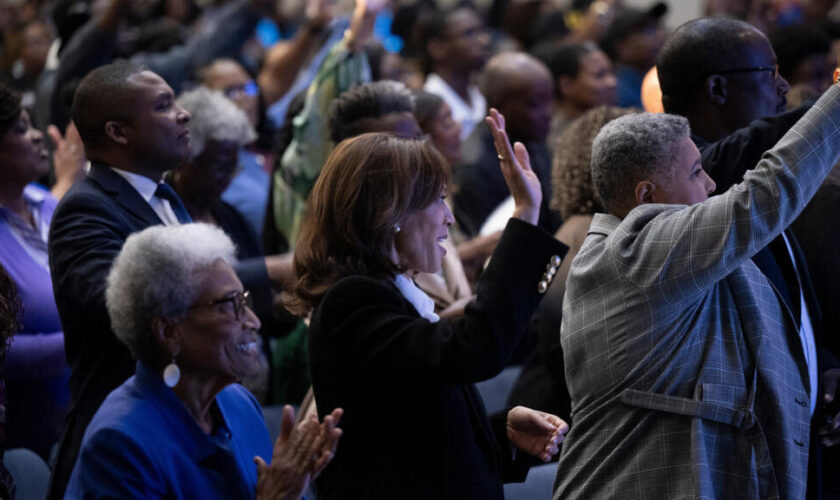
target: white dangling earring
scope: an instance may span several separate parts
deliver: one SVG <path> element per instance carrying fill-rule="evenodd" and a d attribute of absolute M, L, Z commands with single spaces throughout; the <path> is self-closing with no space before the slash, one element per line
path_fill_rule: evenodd
<path fill-rule="evenodd" d="M 181 374 L 179 368 L 175 362 L 174 355 L 172 361 L 172 362 L 166 366 L 163 372 L 163 380 L 166 386 L 170 388 L 174 388 L 178 383 L 180 379 Z"/>
<path fill-rule="evenodd" d="M 396 225 L 395 228 L 395 233 L 399 233 L 401 231 L 401 227 L 398 225 Z"/>

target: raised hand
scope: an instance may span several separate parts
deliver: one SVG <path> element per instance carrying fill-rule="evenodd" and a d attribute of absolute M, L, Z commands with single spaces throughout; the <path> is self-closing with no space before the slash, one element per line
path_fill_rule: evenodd
<path fill-rule="evenodd" d="M 85 175 L 84 169 L 86 162 L 84 146 L 77 129 L 71 121 L 63 136 L 58 128 L 53 125 L 48 125 L 47 132 L 55 147 L 53 157 L 56 182 L 51 192 L 59 200 L 74 183 Z"/>
<path fill-rule="evenodd" d="M 543 460 L 547 462 L 560 451 L 558 444 L 562 443 L 569 428 L 568 424 L 558 417 L 554 415 L 524 407 L 518 406 L 513 408 L 508 412 L 506 420 L 506 428 L 508 439 L 517 448 Z"/>
<path fill-rule="evenodd" d="M 532 224 L 537 224 L 542 195 L 540 182 L 531 167 L 528 152 L 522 143 L 518 142 L 512 147 L 505 131 L 505 117 L 495 109 L 491 109 L 489 116 L 485 119 L 490 128 L 494 140 L 494 144 L 500 161 L 501 169 L 507 185 L 514 199 L 515 206 L 514 217 L 521 219 Z"/>
<path fill-rule="evenodd" d="M 355 6 L 351 18 L 351 22 L 349 30 L 345 34 L 345 38 L 349 46 L 350 50 L 355 51 L 362 50 L 369 40 L 373 33 L 374 22 L 377 15 L 387 4 L 389 0 L 356 0 Z"/>

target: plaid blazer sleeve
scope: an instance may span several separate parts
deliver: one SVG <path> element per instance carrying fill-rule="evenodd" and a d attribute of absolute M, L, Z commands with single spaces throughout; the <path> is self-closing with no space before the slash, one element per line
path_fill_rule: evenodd
<path fill-rule="evenodd" d="M 677 205 L 671 210 L 663 210 L 661 205 L 640 205 L 629 213 L 621 227 L 609 240 L 609 252 L 619 273 L 640 289 L 667 303 L 680 301 L 705 291 L 713 284 L 729 274 L 767 244 L 794 220 L 814 194 L 840 155 L 840 88 L 832 86 L 774 148 L 766 152 L 756 167 L 744 175 L 744 180 L 720 195 L 689 207 Z"/>

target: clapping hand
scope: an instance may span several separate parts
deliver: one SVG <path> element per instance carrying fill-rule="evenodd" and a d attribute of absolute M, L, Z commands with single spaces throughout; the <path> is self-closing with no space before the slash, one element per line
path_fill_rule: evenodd
<path fill-rule="evenodd" d="M 342 409 L 336 409 L 319 423 L 315 415 L 294 426 L 294 410 L 288 404 L 283 410 L 280 435 L 275 444 L 270 466 L 260 457 L 253 458 L 257 468 L 257 499 L 299 499 L 304 493 L 310 481 L 315 479 L 318 475 L 330 462 L 334 454 L 337 443 L 342 431 L 336 427 L 343 413 Z"/>
<path fill-rule="evenodd" d="M 508 412 L 506 420 L 506 428 L 508 440 L 519 449 L 539 458 L 545 462 L 550 461 L 552 457 L 558 453 L 560 443 L 562 443 L 569 428 L 568 424 L 555 415 L 520 406 L 513 408 Z"/>
<path fill-rule="evenodd" d="M 514 199 L 515 206 L 514 217 L 521 219 L 532 224 L 537 224 L 542 195 L 540 182 L 531 167 L 528 152 L 522 143 L 518 142 L 512 147 L 505 131 L 505 117 L 495 109 L 490 109 L 490 115 L 485 119 L 491 131 L 505 181 Z"/>

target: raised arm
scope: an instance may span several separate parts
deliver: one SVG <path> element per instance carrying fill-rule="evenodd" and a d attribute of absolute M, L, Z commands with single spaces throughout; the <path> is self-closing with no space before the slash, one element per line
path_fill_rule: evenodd
<path fill-rule="evenodd" d="M 795 219 L 814 194 L 840 155 L 840 89 L 835 85 L 830 88 L 805 115 L 762 159 L 756 167 L 745 174 L 743 181 L 722 194 L 690 207 L 677 206 L 663 213 L 661 206 L 640 205 L 627 215 L 635 225 L 611 237 L 608 243 L 619 273 L 637 286 L 658 294 L 657 299 L 667 302 L 683 300 L 685 296 L 706 291 L 709 285 L 723 278 L 765 246 Z"/>

